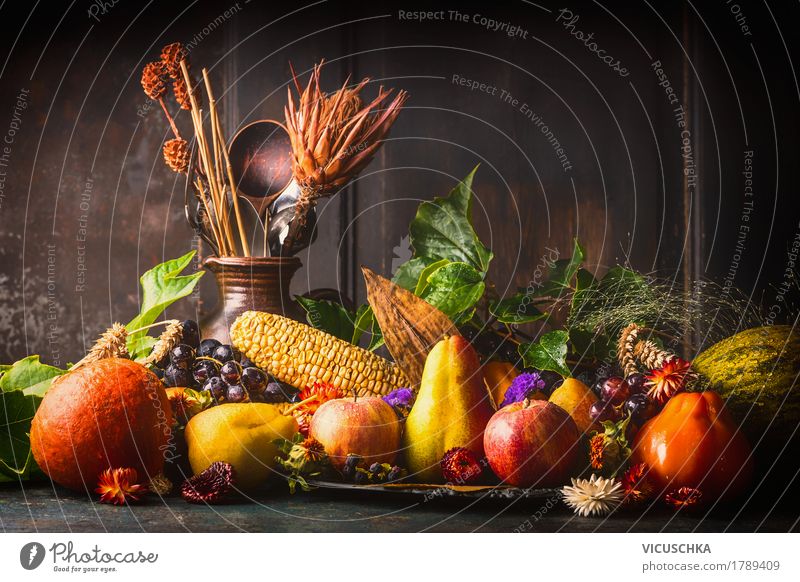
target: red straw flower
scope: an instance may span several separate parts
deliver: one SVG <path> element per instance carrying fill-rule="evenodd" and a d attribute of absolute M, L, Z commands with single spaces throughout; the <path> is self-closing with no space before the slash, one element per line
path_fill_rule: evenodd
<path fill-rule="evenodd" d="M 97 487 L 94 492 L 101 494 L 100 502 L 113 504 L 122 505 L 130 501 L 138 501 L 140 496 L 148 492 L 147 485 L 137 483 L 138 478 L 137 471 L 132 468 L 108 468 L 99 475 Z"/>
<path fill-rule="evenodd" d="M 682 487 L 674 491 L 668 493 L 665 497 L 665 501 L 676 509 L 679 509 L 696 505 L 700 500 L 702 496 L 702 492 L 698 489 L 689 487 Z"/>
<path fill-rule="evenodd" d="M 651 371 L 650 375 L 647 376 L 647 384 L 650 388 L 648 392 L 648 396 L 655 401 L 662 405 L 673 396 L 684 389 L 688 380 L 693 376 L 690 362 L 677 357 L 675 357 L 664 363 L 663 367 Z"/>
<path fill-rule="evenodd" d="M 623 503 L 634 503 L 642 501 L 648 497 L 652 493 L 652 488 L 645 478 L 649 467 L 644 463 L 638 463 L 629 467 L 625 472 L 621 480 L 622 482 L 624 494 Z"/>

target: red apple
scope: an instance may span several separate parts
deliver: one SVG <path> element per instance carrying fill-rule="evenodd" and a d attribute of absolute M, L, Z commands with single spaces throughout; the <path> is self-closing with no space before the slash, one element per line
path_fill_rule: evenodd
<path fill-rule="evenodd" d="M 505 483 L 519 487 L 553 487 L 564 484 L 571 475 L 579 456 L 578 444 L 580 435 L 576 425 L 568 413 L 558 406 L 544 400 L 529 400 L 508 405 L 496 412 L 488 423 L 484 435 L 484 449 L 491 468 Z"/>
<path fill-rule="evenodd" d="M 341 470 L 348 454 L 357 454 L 363 457 L 367 465 L 377 462 L 393 464 L 400 446 L 401 425 L 394 409 L 380 398 L 371 397 L 347 398 L 330 400 L 321 405 L 311 419 L 308 435 L 318 440 L 324 447 L 334 467 Z"/>

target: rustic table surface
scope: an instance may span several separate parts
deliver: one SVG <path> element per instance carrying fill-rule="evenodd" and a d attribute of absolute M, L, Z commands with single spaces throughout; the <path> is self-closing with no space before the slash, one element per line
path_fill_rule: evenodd
<path fill-rule="evenodd" d="M 731 507 L 711 513 L 677 513 L 659 507 L 643 512 L 620 512 L 606 519 L 577 518 L 555 498 L 520 500 L 516 501 L 433 499 L 407 495 L 367 494 L 317 490 L 292 496 L 278 492 L 250 501 L 242 499 L 215 506 L 192 505 L 175 496 L 161 499 L 151 496 L 136 506 L 118 507 L 101 504 L 63 489 L 45 485 L 28 486 L 23 490 L 3 484 L 0 488 L 0 530 L 7 532 L 329 532 L 410 532 L 428 531 L 451 532 L 510 532 L 521 531 L 554 532 L 634 531 L 641 532 L 724 532 L 799 532 L 800 508 L 795 502 L 791 505 L 766 503 L 761 507 Z"/>

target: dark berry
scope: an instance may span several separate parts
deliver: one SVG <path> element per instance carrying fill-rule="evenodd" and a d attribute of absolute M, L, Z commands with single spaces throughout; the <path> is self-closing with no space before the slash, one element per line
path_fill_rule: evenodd
<path fill-rule="evenodd" d="M 220 370 L 220 375 L 224 381 L 230 384 L 238 384 L 241 378 L 242 372 L 241 364 L 233 360 L 225 361 Z"/>
<path fill-rule="evenodd" d="M 598 379 L 591 387 L 592 392 L 599 398 L 602 399 L 602 392 L 603 386 L 608 378 L 604 377 L 599 377 Z"/>
<path fill-rule="evenodd" d="M 225 398 L 227 402 L 236 403 L 245 402 L 248 398 L 246 390 L 242 386 L 238 384 L 228 386 Z"/>
<path fill-rule="evenodd" d="M 248 392 L 262 394 L 266 390 L 268 381 L 267 375 L 261 370 L 255 367 L 249 367 L 243 369 L 241 373 L 241 383 Z"/>
<path fill-rule="evenodd" d="M 367 473 L 363 471 L 356 471 L 354 477 L 354 482 L 359 485 L 364 484 L 367 482 L 368 477 L 368 473 Z"/>
<path fill-rule="evenodd" d="M 245 356 L 242 356 L 240 362 L 243 368 L 245 368 L 254 367 L 255 365 L 250 359 Z"/>
<path fill-rule="evenodd" d="M 263 397 L 264 402 L 271 403 L 281 403 L 289 401 L 286 394 L 285 394 L 281 385 L 276 382 L 271 382 L 266 385 L 264 392 L 260 395 Z M 246 368 L 243 373 L 242 383 L 245 384 L 245 376 L 248 370 L 253 368 Z"/>
<path fill-rule="evenodd" d="M 194 364 L 192 371 L 194 379 L 199 385 L 203 385 L 208 379 L 219 375 L 219 367 L 216 363 L 209 360 L 197 360 Z"/>
<path fill-rule="evenodd" d="M 628 386 L 621 377 L 609 377 L 603 384 L 601 391 L 601 400 L 612 402 L 614 404 L 621 404 L 630 394 Z"/>
<path fill-rule="evenodd" d="M 396 480 L 401 477 L 402 473 L 402 467 L 394 465 L 391 469 L 387 475 L 386 480 L 390 482 Z"/>
<path fill-rule="evenodd" d="M 203 385 L 202 390 L 209 392 L 213 399 L 218 402 L 225 398 L 227 387 L 220 377 L 215 376 L 208 379 Z"/>
<path fill-rule="evenodd" d="M 376 462 L 370 465 L 369 470 L 374 476 L 382 471 L 382 467 L 380 463 Z"/>
<path fill-rule="evenodd" d="M 175 364 L 169 364 L 164 372 L 164 382 L 171 387 L 189 387 L 193 385 L 192 378 L 190 371 Z"/>
<path fill-rule="evenodd" d="M 356 468 L 363 459 L 361 456 L 354 454 L 348 454 L 345 461 L 342 471 L 343 476 L 347 479 L 353 479 L 356 473 Z"/>
<path fill-rule="evenodd" d="M 214 350 L 211 357 L 212 357 L 222 363 L 237 359 L 236 354 L 233 348 L 229 345 L 218 345 Z"/>
<path fill-rule="evenodd" d="M 592 419 L 598 422 L 609 421 L 615 421 L 619 420 L 620 415 L 618 410 L 614 406 L 612 402 L 608 401 L 604 401 L 600 401 L 594 402 L 590 408 L 589 414 Z"/>
<path fill-rule="evenodd" d="M 195 351 L 191 346 L 181 343 L 170 351 L 170 363 L 174 365 L 188 370 L 190 368 L 191 364 L 195 357 Z"/>
<path fill-rule="evenodd" d="M 653 402 L 644 394 L 640 393 L 631 395 L 625 402 L 624 407 L 624 411 L 631 416 L 633 422 L 640 424 L 654 416 L 657 412 L 657 408 Z"/>
<path fill-rule="evenodd" d="M 182 332 L 181 341 L 195 349 L 199 348 L 200 342 L 200 331 L 197 322 L 193 320 L 186 320 L 182 322 Z"/>
<path fill-rule="evenodd" d="M 214 350 L 222 344 L 216 339 L 209 338 L 201 341 L 198 350 L 197 355 L 205 357 L 213 357 Z"/>
<path fill-rule="evenodd" d="M 155 367 L 150 368 L 153 373 L 160 379 L 164 379 L 164 369 L 157 367 L 153 366 Z"/>
<path fill-rule="evenodd" d="M 638 394 L 647 392 L 646 378 L 644 374 L 639 373 L 635 373 L 628 376 L 625 380 L 628 385 L 631 394 Z"/>

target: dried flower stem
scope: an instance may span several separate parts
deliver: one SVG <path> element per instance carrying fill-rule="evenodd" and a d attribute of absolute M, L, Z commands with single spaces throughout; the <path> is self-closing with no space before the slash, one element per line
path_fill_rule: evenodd
<path fill-rule="evenodd" d="M 221 127 L 216 106 L 216 102 L 208 75 L 207 70 L 203 67 L 202 72 L 209 100 L 209 104 L 211 112 L 212 128 L 216 130 L 214 134 L 215 148 L 219 148 L 222 154 L 221 158 L 224 159 L 229 185 L 231 191 L 235 215 L 244 256 L 249 257 L 250 251 L 240 212 L 238 196 L 230 162 Z M 221 168 L 222 164 L 218 162 L 217 169 Z"/>
<path fill-rule="evenodd" d="M 163 97 L 159 97 L 158 100 L 162 108 L 174 135 L 178 139 L 182 139 L 182 138 L 173 118 L 170 114 L 167 108 Z"/>

